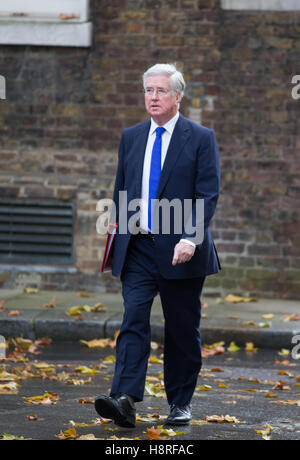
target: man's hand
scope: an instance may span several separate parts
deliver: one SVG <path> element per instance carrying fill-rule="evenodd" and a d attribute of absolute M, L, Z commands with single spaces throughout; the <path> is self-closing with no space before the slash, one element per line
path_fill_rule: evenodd
<path fill-rule="evenodd" d="M 194 247 L 188 243 L 182 242 L 178 242 L 180 243 L 177 243 L 174 249 L 174 253 L 172 263 L 173 267 L 174 266 L 178 263 L 182 263 L 186 262 L 190 260 L 194 254 L 195 250 L 195 247 Z"/>

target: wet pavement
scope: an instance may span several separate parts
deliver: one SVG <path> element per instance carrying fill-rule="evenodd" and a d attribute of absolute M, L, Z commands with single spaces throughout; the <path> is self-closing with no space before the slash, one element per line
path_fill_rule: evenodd
<path fill-rule="evenodd" d="M 84 435 L 92 435 L 96 438 L 105 439 L 136 438 L 149 441 L 147 429 L 160 427 L 169 411 L 162 384 L 162 369 L 163 349 L 152 350 L 147 377 L 147 389 L 143 402 L 136 405 L 138 416 L 136 428 L 130 429 L 117 427 L 112 423 L 101 423 L 92 403 L 95 397 L 101 394 L 108 394 L 114 369 L 113 357 L 116 350 L 111 347 L 92 349 L 78 342 L 54 342 L 45 347 L 37 348 L 43 353 L 35 355 L 27 351 L 13 361 L 7 359 L 0 361 L 0 386 L 13 381 L 19 385 L 14 391 L 0 391 L 0 440 L 4 433 L 16 436 L 40 440 L 54 440 L 71 428 L 74 439 Z M 193 420 L 191 425 L 172 428 L 181 433 L 174 436 L 161 433 L 161 437 L 178 442 L 189 440 L 259 440 L 263 438 L 277 440 L 300 440 L 300 361 L 279 354 L 279 350 L 265 350 L 259 349 L 255 352 L 247 352 L 243 349 L 231 353 L 226 346 L 224 353 L 205 358 L 193 401 Z M 40 405 L 33 404 L 27 399 L 43 395 L 48 392 L 54 404 Z M 29 415 L 33 415 L 38 420 L 28 420 Z M 25 357 L 29 360 L 25 362 L 17 361 Z M 4 372 L 10 373 L 10 377 L 5 377 Z M 88 425 L 77 427 L 78 423 Z M 150 396 L 155 393 L 158 397 Z"/>

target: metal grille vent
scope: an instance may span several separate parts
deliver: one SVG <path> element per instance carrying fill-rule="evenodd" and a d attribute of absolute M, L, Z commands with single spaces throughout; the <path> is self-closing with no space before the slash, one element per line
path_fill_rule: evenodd
<path fill-rule="evenodd" d="M 14 201 L 0 200 L 0 262 L 38 263 L 50 265 L 63 264 L 69 264 L 73 262 L 73 241 L 74 219 L 74 208 L 72 203 L 52 202 Z"/>

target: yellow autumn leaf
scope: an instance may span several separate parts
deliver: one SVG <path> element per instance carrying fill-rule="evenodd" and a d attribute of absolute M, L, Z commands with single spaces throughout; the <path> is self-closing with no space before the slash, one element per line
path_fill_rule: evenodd
<path fill-rule="evenodd" d="M 60 399 L 59 395 L 54 393 L 48 392 L 47 392 L 43 394 L 45 395 L 32 396 L 30 397 L 24 397 L 24 398 L 28 404 L 35 404 L 40 405 L 38 404 L 45 405 L 52 405 L 56 404 L 59 399 Z"/>
<path fill-rule="evenodd" d="M 196 387 L 196 391 L 208 391 L 212 390 L 212 387 L 209 385 L 203 384 L 205 385 L 200 385 Z"/>
<path fill-rule="evenodd" d="M 62 440 L 71 439 L 76 439 L 78 436 L 75 428 L 70 428 L 64 431 L 60 430 L 60 433 L 57 435 L 55 436 Z"/>
<path fill-rule="evenodd" d="M 228 389 L 229 387 L 229 386 L 225 384 L 221 384 L 221 382 L 218 386 L 219 388 Z"/>
<path fill-rule="evenodd" d="M 146 383 L 145 388 L 145 390 L 146 394 L 147 394 L 154 397 L 165 397 L 165 392 L 163 391 L 163 387 L 159 384 L 154 384 Z"/>
<path fill-rule="evenodd" d="M 25 439 L 23 436 L 17 436 L 7 433 L 3 432 L 0 438 L 0 440 L 10 440 L 8 441 L 17 440 L 29 440 L 30 438 Z"/>
<path fill-rule="evenodd" d="M 114 355 L 110 355 L 106 357 L 103 361 L 105 363 L 114 363 L 116 361 L 116 357 Z"/>
<path fill-rule="evenodd" d="M 212 415 L 204 418 L 207 422 L 212 423 L 232 423 L 237 424 L 244 423 L 240 421 L 240 420 L 233 416 L 227 415 L 222 415 L 220 416 L 216 415 Z"/>
<path fill-rule="evenodd" d="M 281 348 L 283 349 L 279 352 L 278 353 L 279 355 L 284 356 L 289 356 L 290 352 L 288 349 Z"/>
<path fill-rule="evenodd" d="M 104 348 L 110 345 L 110 339 L 95 339 L 93 340 L 88 341 L 82 340 L 79 342 L 88 346 L 88 348 Z"/>
<path fill-rule="evenodd" d="M 75 370 L 85 375 L 92 375 L 100 373 L 99 371 L 94 368 L 90 368 L 86 366 L 78 366 Z"/>
<path fill-rule="evenodd" d="M 15 382 L 7 382 L 9 383 L 1 384 L 0 385 L 0 394 L 12 394 L 13 391 L 14 395 L 17 391 L 17 388 L 20 386 Z"/>
<path fill-rule="evenodd" d="M 251 342 L 247 342 L 245 347 L 245 351 L 250 352 L 257 352 L 258 348 L 255 348 L 253 343 Z"/>
<path fill-rule="evenodd" d="M 163 360 L 151 355 L 149 358 L 149 362 L 152 363 L 156 363 L 163 364 Z"/>
<path fill-rule="evenodd" d="M 257 300 L 256 298 L 250 297 L 246 297 L 238 296 L 231 294 L 230 294 L 225 297 L 225 301 L 233 303 L 248 302 L 256 302 Z"/>
<path fill-rule="evenodd" d="M 84 291 L 80 291 L 82 292 L 78 292 L 75 294 L 79 297 L 86 298 L 86 297 L 90 297 L 92 296 L 88 293 Z"/>
<path fill-rule="evenodd" d="M 166 436 L 161 437 L 162 429 L 155 428 L 153 425 L 151 428 L 147 428 L 147 437 L 151 440 L 161 440 L 170 439 L 165 437 Z"/>
<path fill-rule="evenodd" d="M 262 435 L 262 438 L 265 440 L 271 440 L 272 438 L 273 437 L 269 434 L 275 429 L 271 426 L 272 425 L 266 424 L 262 430 L 256 430 L 256 433 Z"/>
<path fill-rule="evenodd" d="M 231 352 L 235 352 L 240 350 L 240 348 L 235 344 L 236 343 L 232 341 L 227 349 L 227 351 Z"/>
<path fill-rule="evenodd" d="M 25 286 L 24 291 L 25 293 L 30 294 L 35 294 L 39 292 L 39 289 L 38 288 L 26 287 Z"/>
<path fill-rule="evenodd" d="M 79 305 L 73 306 L 67 310 L 66 314 L 70 316 L 75 316 L 79 314 L 84 311 L 90 313 L 88 312 L 93 312 L 106 311 L 107 309 L 108 308 L 101 303 L 98 303 L 92 306 L 88 305 Z"/>

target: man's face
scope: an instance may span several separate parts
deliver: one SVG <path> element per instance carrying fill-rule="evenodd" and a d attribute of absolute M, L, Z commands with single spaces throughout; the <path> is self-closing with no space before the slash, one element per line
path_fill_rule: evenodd
<path fill-rule="evenodd" d="M 147 111 L 158 125 L 162 125 L 174 117 L 178 110 L 178 105 L 181 99 L 181 94 L 178 92 L 175 96 L 172 91 L 169 77 L 165 75 L 155 75 L 147 77 L 146 81 L 145 106 Z"/>

